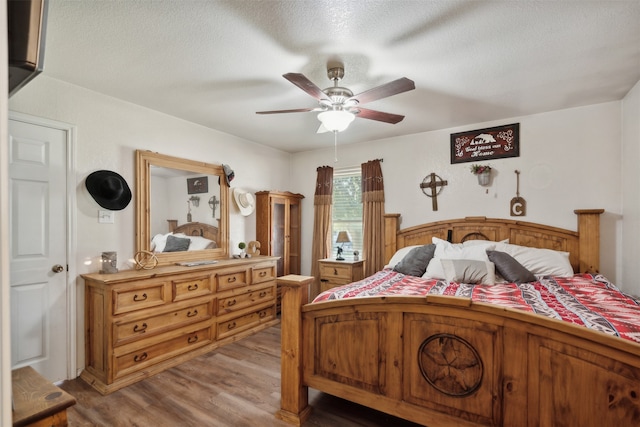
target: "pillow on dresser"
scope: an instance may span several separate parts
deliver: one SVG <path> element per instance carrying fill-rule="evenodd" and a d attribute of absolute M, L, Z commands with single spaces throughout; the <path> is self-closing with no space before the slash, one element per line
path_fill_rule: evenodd
<path fill-rule="evenodd" d="M 436 247 L 435 243 L 421 246 L 415 247 L 408 252 L 402 259 L 402 260 L 393 267 L 393 270 L 404 274 L 413 276 L 420 277 L 424 274 L 430 261 L 433 258 Z"/>

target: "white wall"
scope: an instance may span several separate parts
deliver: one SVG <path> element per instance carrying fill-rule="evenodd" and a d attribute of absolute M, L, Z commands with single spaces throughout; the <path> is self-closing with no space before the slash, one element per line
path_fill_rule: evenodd
<path fill-rule="evenodd" d="M 290 155 L 286 153 L 109 97 L 40 74 L 9 100 L 9 110 L 77 125 L 76 179 L 77 197 L 77 252 L 69 262 L 75 262 L 78 274 L 95 272 L 99 270 L 98 261 L 103 251 L 118 251 L 118 268 L 125 269 L 132 267 L 126 262 L 135 254 L 135 207 L 133 202 L 123 210 L 115 212 L 115 224 L 98 224 L 98 212 L 100 208 L 87 191 L 84 182 L 87 175 L 96 170 L 105 169 L 116 171 L 124 177 L 135 195 L 135 149 L 142 149 L 204 162 L 229 164 L 236 173 L 231 187 L 243 187 L 252 192 L 285 187 L 290 183 Z M 237 242 L 255 240 L 255 213 L 247 217 L 241 216 L 230 194 L 230 250 L 237 253 Z M 78 326 L 78 368 L 84 367 L 83 307 L 84 293 L 82 280 L 77 280 Z"/>
<path fill-rule="evenodd" d="M 286 153 L 188 122 L 41 75 L 10 99 L 9 106 L 11 110 L 77 125 L 77 164 L 78 232 L 79 240 L 76 260 L 79 274 L 99 271 L 96 262 L 102 251 L 118 251 L 119 268 L 127 268 L 125 261 L 133 257 L 135 250 L 135 209 L 133 200 L 129 207 L 115 213 L 115 224 L 99 224 L 97 217 L 99 206 L 85 189 L 84 180 L 88 174 L 99 169 L 113 170 L 121 174 L 129 184 L 134 195 L 135 174 L 134 155 L 135 149 L 144 149 L 184 158 L 218 164 L 227 163 L 236 171 L 232 187 L 243 187 L 252 192 L 286 187 L 290 181 L 290 155 Z M 241 216 L 230 195 L 230 241 L 232 253 L 239 241 L 255 240 L 255 213 L 247 217 Z M 186 199 L 183 211 L 186 216 Z"/>
<path fill-rule="evenodd" d="M 624 289 L 640 296 L 640 284 L 638 280 L 640 273 L 640 243 L 638 238 L 640 234 L 640 82 L 638 82 L 632 90 L 627 94 L 622 103 L 623 116 L 622 125 L 622 166 L 623 212 L 622 241 L 620 255 L 622 266 L 622 277 L 620 282 L 624 284 Z"/>
<path fill-rule="evenodd" d="M 519 117 L 412 135 L 404 137 L 342 146 L 338 146 L 338 162 L 334 164 L 333 141 L 327 140 L 327 149 L 296 154 L 293 159 L 294 191 L 307 195 L 303 207 L 303 248 L 309 248 L 312 242 L 313 208 L 313 193 L 317 166 L 330 164 L 335 168 L 355 166 L 372 159 L 381 158 L 385 184 L 385 212 L 402 214 L 401 228 L 443 219 L 470 216 L 480 216 L 518 219 L 510 216 L 510 201 L 516 194 L 516 169 L 520 171 L 520 195 L 527 201 L 527 215 L 520 219 L 575 230 L 578 223 L 573 209 L 605 208 L 606 212 L 601 216 L 601 271 L 614 282 L 621 276 L 616 260 L 620 239 L 618 224 L 621 220 L 621 174 L 620 167 L 621 145 L 621 101 L 601 104 L 523 117 Z M 488 188 L 480 187 L 468 168 L 472 163 L 450 164 L 450 133 L 520 122 L 520 157 L 487 161 L 494 169 L 493 184 Z M 438 211 L 432 211 L 431 199 L 422 193 L 419 185 L 431 171 L 449 182 L 438 197 Z M 303 257 L 303 274 L 309 274 L 311 267 L 310 250 Z"/>

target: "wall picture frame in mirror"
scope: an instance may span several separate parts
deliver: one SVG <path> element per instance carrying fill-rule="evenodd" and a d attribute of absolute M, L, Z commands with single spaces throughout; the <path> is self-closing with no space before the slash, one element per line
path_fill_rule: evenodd
<path fill-rule="evenodd" d="M 208 193 L 208 176 L 201 176 L 199 177 L 191 178 L 187 178 L 187 194 L 195 194 Z"/>
<path fill-rule="evenodd" d="M 136 150 L 136 251 L 150 251 L 158 258 L 158 265 L 167 265 L 182 262 L 224 259 L 229 258 L 228 205 L 229 188 L 225 179 L 223 166 L 170 156 L 149 151 Z M 205 200 L 215 197 L 219 203 L 213 216 L 206 204 L 195 205 L 191 201 L 191 187 L 184 185 L 185 179 L 206 181 L 206 192 L 203 185 L 198 186 L 199 193 Z M 184 250 L 164 251 L 167 237 L 176 232 L 191 240 L 191 244 Z"/>

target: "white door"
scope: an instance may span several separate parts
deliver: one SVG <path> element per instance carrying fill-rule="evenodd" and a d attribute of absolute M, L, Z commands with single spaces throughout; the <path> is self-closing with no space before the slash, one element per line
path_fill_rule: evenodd
<path fill-rule="evenodd" d="M 53 382 L 68 379 L 68 319 L 69 313 L 67 289 L 67 143 L 68 133 L 63 130 L 13 119 L 9 120 L 9 190 L 11 338 L 12 368 L 29 365 Z"/>

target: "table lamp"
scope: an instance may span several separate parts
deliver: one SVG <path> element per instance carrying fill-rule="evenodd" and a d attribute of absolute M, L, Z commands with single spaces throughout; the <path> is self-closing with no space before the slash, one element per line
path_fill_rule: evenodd
<path fill-rule="evenodd" d="M 341 245 L 337 248 L 337 256 L 336 260 L 337 260 L 341 261 L 345 259 L 342 256 L 343 249 L 343 245 L 346 243 L 350 243 L 351 239 L 350 235 L 348 231 L 340 231 L 337 236 L 336 241 L 336 243 Z"/>

